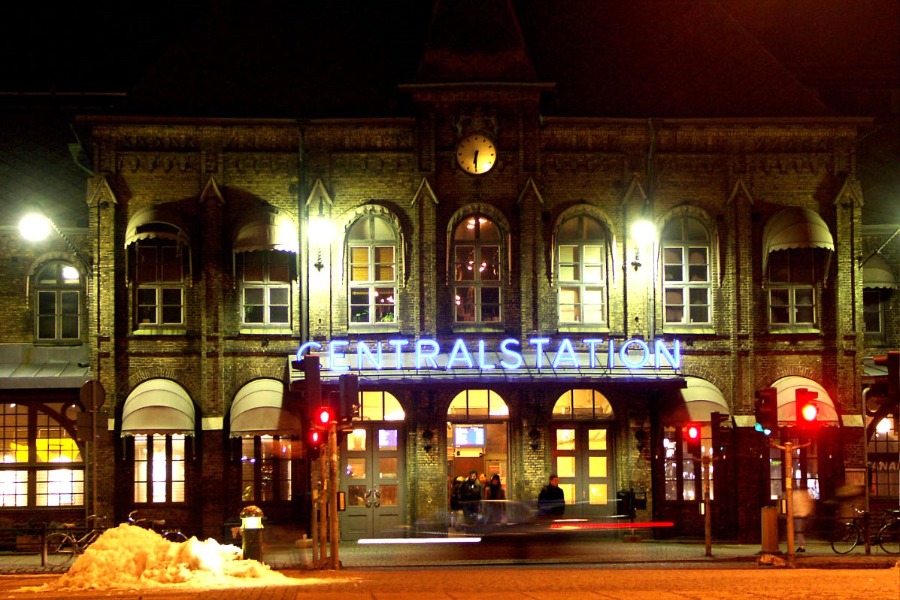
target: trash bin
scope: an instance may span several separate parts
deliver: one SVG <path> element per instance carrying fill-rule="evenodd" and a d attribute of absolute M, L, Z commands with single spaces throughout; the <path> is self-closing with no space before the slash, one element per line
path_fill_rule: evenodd
<path fill-rule="evenodd" d="M 779 544 L 777 508 L 773 506 L 765 506 L 761 508 L 761 553 L 776 554 L 780 552 Z"/>
<path fill-rule="evenodd" d="M 635 494 L 633 490 L 619 490 L 617 493 L 617 499 L 619 511 L 619 514 L 626 516 L 632 521 L 634 521 L 635 515 L 635 505 L 634 507 Z"/>
<path fill-rule="evenodd" d="M 261 539 L 263 526 L 262 523 L 263 513 L 261 509 L 254 505 L 250 505 L 241 510 L 239 515 L 241 519 L 242 553 L 243 559 L 250 559 L 262 561 Z"/>

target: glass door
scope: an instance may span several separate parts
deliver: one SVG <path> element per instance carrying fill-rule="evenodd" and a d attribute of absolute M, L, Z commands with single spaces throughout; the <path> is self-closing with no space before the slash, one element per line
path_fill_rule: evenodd
<path fill-rule="evenodd" d="M 564 491 L 566 503 L 565 518 L 593 518 L 615 515 L 615 504 L 610 483 L 614 480 L 612 469 L 611 450 L 609 441 L 608 428 L 589 423 L 572 423 L 555 426 L 553 433 L 553 467 L 559 478 L 559 487 Z"/>
<path fill-rule="evenodd" d="M 346 509 L 340 516 L 341 539 L 347 541 L 376 537 L 385 537 L 398 534 L 402 520 L 401 483 L 403 476 L 403 465 L 401 459 L 401 429 L 392 426 L 367 423 L 359 425 L 345 437 L 341 450 L 341 477 L 340 490 L 345 493 Z"/>

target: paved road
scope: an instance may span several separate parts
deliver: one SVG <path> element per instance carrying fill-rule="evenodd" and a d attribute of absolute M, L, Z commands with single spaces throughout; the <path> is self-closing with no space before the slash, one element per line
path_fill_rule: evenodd
<path fill-rule="evenodd" d="M 513 568 L 470 567 L 466 568 L 318 571 L 287 571 L 292 585 L 234 589 L 196 590 L 180 588 L 118 592 L 48 592 L 20 591 L 23 587 L 52 583 L 57 575 L 0 575 L 0 596 L 7 598 L 64 598 L 68 600 L 123 598 L 150 600 L 200 599 L 239 600 L 362 600 L 418 598 L 464 600 L 486 600 L 510 598 L 590 600 L 594 599 L 651 600 L 682 599 L 754 599 L 807 600 L 811 598 L 828 598 L 832 600 L 897 600 L 900 596 L 900 569 L 792 569 L 765 567 L 734 569 L 669 569 L 575 568 L 517 567 Z"/>

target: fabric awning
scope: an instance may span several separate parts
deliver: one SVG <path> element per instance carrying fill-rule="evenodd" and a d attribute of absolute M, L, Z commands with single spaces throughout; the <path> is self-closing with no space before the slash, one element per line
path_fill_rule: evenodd
<path fill-rule="evenodd" d="M 139 384 L 126 399 L 123 409 L 121 435 L 125 436 L 141 434 L 177 434 L 192 435 L 195 430 L 195 412 L 194 405 L 184 388 L 171 380 L 161 379 L 152 379 Z"/>
<path fill-rule="evenodd" d="M 864 288 L 878 288 L 893 289 L 897 287 L 896 281 L 890 266 L 881 256 L 876 254 L 870 257 L 863 266 L 863 284 Z"/>
<path fill-rule="evenodd" d="M 796 207 L 791 207 L 778 212 L 770 218 L 763 229 L 762 242 L 763 255 L 762 260 L 763 272 L 766 272 L 769 255 L 774 251 L 807 248 L 821 248 L 834 252 L 834 245 L 833 238 L 827 225 L 817 213 L 809 209 Z"/>
<path fill-rule="evenodd" d="M 126 248 L 139 240 L 156 238 L 173 240 L 184 246 L 190 246 L 190 238 L 188 229 L 176 211 L 170 208 L 166 209 L 162 206 L 152 206 L 140 210 L 130 219 L 126 230 L 125 243 Z"/>
<path fill-rule="evenodd" d="M 778 409 L 778 420 L 779 424 L 795 423 L 796 419 L 796 389 L 805 388 L 818 394 L 816 399 L 819 407 L 818 422 L 838 425 L 839 419 L 833 401 L 823 387 L 814 381 L 798 376 L 790 376 L 779 379 L 771 385 L 777 389 Z"/>
<path fill-rule="evenodd" d="M 687 386 L 679 391 L 680 399 L 666 410 L 666 418 L 675 421 L 682 421 L 711 422 L 710 416 L 712 412 L 718 412 L 724 415 L 730 415 L 730 409 L 727 402 L 718 387 L 704 379 L 687 375 L 684 379 Z"/>
<path fill-rule="evenodd" d="M 302 424 L 300 417 L 284 408 L 284 382 L 272 379 L 258 379 L 247 384 L 238 391 L 232 404 L 230 422 L 230 436 L 235 437 L 254 435 L 299 435 Z"/>
<path fill-rule="evenodd" d="M 266 208 L 254 212 L 235 226 L 232 246 L 234 252 L 267 251 L 279 251 L 295 253 L 299 253 L 299 236 L 293 219 L 274 208 Z"/>

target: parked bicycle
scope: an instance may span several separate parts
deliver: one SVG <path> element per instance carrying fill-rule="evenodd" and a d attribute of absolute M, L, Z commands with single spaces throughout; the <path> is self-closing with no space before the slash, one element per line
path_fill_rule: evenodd
<path fill-rule="evenodd" d="M 880 520 L 876 523 L 871 522 L 871 514 L 852 505 L 855 515 L 850 520 L 839 524 L 832 534 L 830 541 L 833 551 L 839 554 L 847 554 L 866 539 L 866 535 L 871 531 L 876 532 L 871 539 L 871 543 L 880 547 L 887 554 L 900 554 L 900 510 L 888 510 L 883 513 Z"/>
<path fill-rule="evenodd" d="M 160 535 L 165 539 L 172 542 L 185 542 L 188 538 L 183 532 L 176 528 L 166 528 L 166 521 L 163 519 L 138 518 L 138 510 L 133 510 L 128 515 L 128 522 L 133 525 L 154 531 Z"/>
<path fill-rule="evenodd" d="M 91 515 L 86 518 L 86 531 L 80 536 L 76 534 L 77 526 L 73 523 L 67 523 L 62 526 L 63 530 L 52 532 L 45 537 L 46 563 L 52 566 L 62 566 L 84 552 L 86 548 L 99 538 L 102 533 L 108 528 L 108 518 L 100 515 Z"/>

